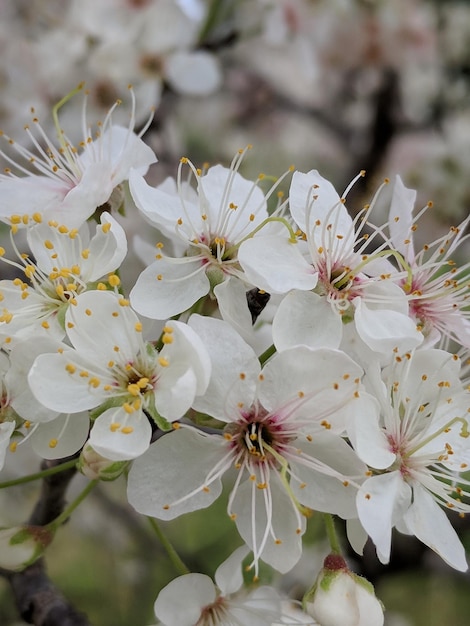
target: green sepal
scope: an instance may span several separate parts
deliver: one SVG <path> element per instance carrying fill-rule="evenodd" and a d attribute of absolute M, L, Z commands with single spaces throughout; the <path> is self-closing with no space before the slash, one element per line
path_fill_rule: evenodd
<path fill-rule="evenodd" d="M 95 420 L 103 413 L 107 410 L 111 408 L 116 408 L 114 407 L 122 406 L 124 401 L 122 397 L 112 397 L 107 400 L 94 409 L 90 411 L 90 419 Z"/>
<path fill-rule="evenodd" d="M 159 414 L 155 406 L 155 399 L 154 394 L 149 394 L 149 400 L 146 404 L 145 408 L 145 412 L 149 415 L 160 429 L 161 430 L 166 432 L 172 430 L 172 426 L 170 422 Z"/>

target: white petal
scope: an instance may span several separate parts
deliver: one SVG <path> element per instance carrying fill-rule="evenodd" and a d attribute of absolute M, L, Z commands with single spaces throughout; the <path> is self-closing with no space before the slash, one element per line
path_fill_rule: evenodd
<path fill-rule="evenodd" d="M 163 258 L 155 262 L 143 271 L 138 278 L 130 294 L 132 306 L 141 314 L 152 319 L 165 320 L 187 310 L 198 300 L 209 292 L 210 284 L 205 272 L 205 268 L 200 257 L 188 257 L 175 260 Z"/>
<path fill-rule="evenodd" d="M 216 58 L 212 55 L 205 51 L 189 52 L 181 51 L 170 56 L 165 63 L 165 77 L 175 90 L 184 95 L 201 96 L 207 95 L 214 92 L 220 86 L 222 78 L 221 70 Z"/>
<path fill-rule="evenodd" d="M 361 523 L 375 544 L 379 560 L 383 563 L 388 563 L 390 555 L 391 541 L 391 531 L 394 524 L 394 517 L 404 513 L 411 501 L 411 487 L 403 480 L 399 470 L 390 473 L 374 476 L 365 481 L 358 491 L 357 498 L 357 507 Z"/>
<path fill-rule="evenodd" d="M 216 592 L 213 581 L 207 576 L 197 573 L 192 573 L 177 578 L 172 581 L 165 587 L 160 592 L 154 606 L 155 615 L 162 622 L 163 626 L 194 626 L 200 618 L 203 607 L 212 604 L 216 598 Z"/>
<path fill-rule="evenodd" d="M 419 485 L 415 485 L 413 489 L 413 502 L 405 516 L 405 521 L 408 528 L 418 539 L 437 553 L 444 561 L 457 570 L 463 572 L 467 571 L 468 567 L 464 548 L 458 536 L 444 512 L 429 493 Z"/>
<path fill-rule="evenodd" d="M 343 325 L 340 315 L 332 308 L 325 298 L 309 291 L 300 291 L 294 290 L 287 294 L 280 304 L 273 319 L 273 332 L 274 344 L 279 351 L 299 345 L 303 345 L 313 348 L 321 347 L 338 348 L 342 339 Z"/>
<path fill-rule="evenodd" d="M 243 583 L 242 563 L 243 559 L 247 556 L 250 551 L 248 547 L 244 545 L 236 549 L 217 569 L 215 575 L 215 579 L 216 583 L 224 596 L 233 593 L 239 590 Z"/>
<path fill-rule="evenodd" d="M 120 461 L 133 459 L 143 454 L 149 447 L 152 433 L 152 429 L 147 417 L 143 412 L 139 411 L 129 414 L 121 407 L 107 409 L 95 421 L 90 435 L 89 442 L 96 452 L 113 461 Z M 114 428 L 120 423 L 120 428 Z"/>
<path fill-rule="evenodd" d="M 66 325 L 69 338 L 74 347 L 83 357 L 87 357 L 98 366 L 106 366 L 109 359 L 116 357 L 116 345 L 119 349 L 119 356 L 122 361 L 132 361 L 138 353 L 141 346 L 141 339 L 140 334 L 135 328 L 139 322 L 139 318 L 129 306 L 122 306 L 118 297 L 113 292 L 96 290 L 82 293 L 76 299 L 76 305 L 69 307 L 66 314 Z"/>
<path fill-rule="evenodd" d="M 306 261 L 297 244 L 290 242 L 286 236 L 264 236 L 260 235 L 247 240 L 239 247 L 238 258 L 248 279 L 253 285 L 270 293 L 286 293 L 292 289 L 309 290 L 314 288 L 317 283 L 318 275 L 311 264 Z"/>
<path fill-rule="evenodd" d="M 174 421 L 180 419 L 190 407 L 193 402 L 196 395 L 197 383 L 196 375 L 193 369 L 184 364 L 180 364 L 176 362 L 162 369 L 158 379 L 157 387 L 155 391 L 155 405 L 158 413 L 170 421 Z"/>
<path fill-rule="evenodd" d="M 81 360 L 75 352 L 65 350 L 64 354 L 48 354 L 40 355 L 35 361 L 28 376 L 28 382 L 35 397 L 45 406 L 60 413 L 75 413 L 96 407 L 109 397 L 107 393 L 102 390 L 93 388 L 88 384 L 88 379 L 79 375 L 79 364 Z M 76 366 L 76 373 L 72 375 L 65 368 L 71 362 L 70 354 L 73 354 L 73 362 Z M 90 361 L 82 362 L 83 370 L 87 370 L 92 376 L 92 370 L 90 371 Z"/>
<path fill-rule="evenodd" d="M 89 416 L 88 412 L 83 412 L 71 415 L 60 415 L 52 421 L 39 425 L 30 437 L 31 444 L 34 451 L 41 457 L 47 459 L 55 459 L 68 457 L 78 451 L 84 444 L 88 436 L 90 424 Z M 55 446 L 51 447 L 51 441 L 54 441 Z"/>
<path fill-rule="evenodd" d="M 97 226 L 95 235 L 91 240 L 89 246 L 89 254 L 88 259 L 82 260 L 83 273 L 85 274 L 88 281 L 95 281 L 101 277 L 115 270 L 120 266 L 127 254 L 127 242 L 124 230 L 120 224 L 108 213 L 104 213 L 99 217 L 102 225 L 111 224 L 110 231 L 104 232 L 103 227 Z M 89 261 L 91 266 L 89 271 L 87 271 L 88 261 Z"/>
<path fill-rule="evenodd" d="M 207 437 L 185 427 L 164 436 L 151 445 L 149 449 L 133 463 L 128 480 L 128 501 L 140 513 L 166 520 L 173 519 L 181 514 L 209 506 L 220 494 L 222 488 L 220 478 L 212 482 L 207 491 L 203 490 L 209 472 L 225 454 L 224 439 L 218 436 Z M 200 491 L 178 504 L 172 504 L 200 487 Z"/>
<path fill-rule="evenodd" d="M 3 467 L 5 462 L 5 458 L 10 442 L 10 438 L 16 426 L 15 422 L 4 422 L 0 424 L 0 471 Z"/>
<path fill-rule="evenodd" d="M 413 237 L 413 233 L 412 229 L 413 221 L 412 215 L 414 206 L 416 199 L 416 191 L 405 187 L 399 175 L 396 177 L 389 214 L 389 228 L 391 241 L 397 250 L 404 256 L 405 260 L 410 261 L 414 260 Z"/>
<path fill-rule="evenodd" d="M 302 550 L 301 537 L 305 529 L 304 518 L 296 513 L 294 504 L 281 484 L 277 473 L 271 473 L 270 480 L 266 489 L 259 489 L 254 481 L 247 480 L 239 486 L 234 499 L 232 509 L 236 516 L 236 523 L 239 533 L 247 544 L 254 552 L 255 559 L 260 558 L 278 571 L 284 573 L 293 568 L 300 558 Z M 272 526 L 277 543 L 270 534 L 261 553 L 257 554 L 260 549 L 265 534 Z"/>
<path fill-rule="evenodd" d="M 394 462 L 396 457 L 395 453 L 391 451 L 390 446 L 385 433 L 379 425 L 380 411 L 380 407 L 376 399 L 372 396 L 362 391 L 359 398 L 355 399 L 351 404 L 351 411 L 348 426 L 348 435 L 353 446 L 359 457 L 370 466 L 379 469 L 386 469 Z"/>
<path fill-rule="evenodd" d="M 212 368 L 211 380 L 204 396 L 196 399 L 193 406 L 196 410 L 207 413 L 212 416 L 225 421 L 227 420 L 226 411 L 230 409 L 227 405 L 227 399 L 229 392 L 241 378 L 246 383 L 237 398 L 234 392 L 231 397 L 231 407 L 235 407 L 238 401 L 242 401 L 246 404 L 250 404 L 254 396 L 257 376 L 260 370 L 259 362 L 253 350 L 237 333 L 228 323 L 224 321 L 198 315 L 192 315 L 187 323 L 201 338 L 210 356 Z"/>

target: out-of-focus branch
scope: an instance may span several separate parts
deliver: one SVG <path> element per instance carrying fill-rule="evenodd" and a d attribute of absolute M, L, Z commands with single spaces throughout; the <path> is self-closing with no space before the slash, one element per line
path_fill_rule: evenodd
<path fill-rule="evenodd" d="M 23 620 L 35 626 L 90 626 L 88 619 L 68 602 L 48 578 L 43 559 L 40 559 L 20 572 L 12 572 L 0 569 L 0 572 L 10 583 L 17 608 Z M 43 478 L 41 492 L 36 505 L 28 521 L 29 525 L 43 526 L 53 521 L 64 509 L 66 503 L 65 494 L 70 483 L 76 472 L 75 468 Z M 47 469 L 62 463 L 67 459 L 47 460 L 42 462 L 41 469 Z"/>

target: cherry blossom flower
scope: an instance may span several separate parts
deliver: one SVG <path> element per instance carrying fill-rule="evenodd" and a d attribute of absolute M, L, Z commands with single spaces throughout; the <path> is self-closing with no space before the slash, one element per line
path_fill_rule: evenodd
<path fill-rule="evenodd" d="M 430 205 L 426 206 L 416 217 L 412 216 L 417 192 L 406 187 L 397 175 L 390 210 L 389 218 L 390 240 L 403 257 L 403 271 L 400 284 L 409 298 L 410 312 L 431 345 L 441 340 L 440 347 L 445 347 L 451 338 L 468 348 L 470 344 L 470 311 L 468 289 L 468 273 L 470 269 L 470 261 L 458 267 L 452 256 L 458 253 L 461 246 L 470 236 L 466 231 L 470 222 L 470 215 L 457 227 L 452 227 L 446 235 L 425 246 L 416 254 L 414 248 L 413 234 L 418 225 L 419 218 Z"/>
<path fill-rule="evenodd" d="M 338 433 L 343 433 L 347 414 L 355 399 L 362 370 L 344 353 L 331 350 L 312 350 L 304 346 L 277 354 L 261 369 L 253 351 L 224 321 L 193 315 L 188 322 L 204 340 L 212 360 L 212 376 L 206 394 L 193 402 L 193 409 L 214 417 L 226 426 L 219 434 L 206 434 L 184 424 L 174 432 L 157 440 L 146 453 L 134 462 L 129 475 L 128 500 L 139 512 L 168 520 L 190 511 L 208 506 L 218 497 L 222 489 L 221 478 L 235 469 L 235 482 L 230 494 L 227 513 L 234 520 L 243 539 L 253 551 L 253 565 L 257 576 L 259 558 L 283 573 L 292 568 L 301 556 L 301 539 L 309 509 L 332 512 L 345 518 L 356 517 L 355 501 L 356 485 L 364 479 L 367 469 Z"/>
<path fill-rule="evenodd" d="M 261 236 L 243 241 L 239 251 L 239 259 L 248 279 L 259 288 L 274 293 L 289 293 L 280 305 L 273 322 L 273 334 L 276 347 L 281 350 L 298 344 L 305 344 L 313 347 L 322 345 L 337 348 L 341 342 L 343 324 L 353 321 L 358 334 L 370 349 L 379 352 L 388 351 L 399 345 L 403 349 L 415 347 L 424 339 L 408 315 L 408 305 L 406 297 L 387 274 L 379 273 L 380 268 L 392 266 L 381 259 L 386 243 L 381 243 L 372 255 L 365 254 L 365 249 L 380 230 L 376 231 L 370 238 L 362 234 L 362 224 L 366 221 L 374 202 L 352 220 L 345 207 L 345 198 L 352 182 L 341 199 L 330 183 L 314 170 L 307 173 L 296 172 L 292 179 L 289 198 L 290 210 L 306 241 L 308 252 L 298 251 L 301 241 L 296 245 L 284 238 Z M 307 255 L 311 257 L 309 263 L 318 280 L 315 286 L 298 286 L 298 276 L 304 274 Z"/>
<path fill-rule="evenodd" d="M 389 562 L 392 528 L 414 535 L 437 553 L 454 568 L 464 572 L 467 568 L 465 551 L 441 506 L 461 514 L 469 513 L 470 506 L 466 500 L 469 494 L 469 482 L 460 474 L 468 468 L 470 448 L 468 425 L 470 399 L 459 378 L 460 362 L 458 357 L 441 350 L 429 349 L 395 356 L 394 360 L 381 374 L 374 364 L 366 374 L 366 385 L 372 394 L 367 407 L 356 415 L 348 430 L 352 444 L 360 457 L 374 470 L 373 475 L 362 484 L 357 493 L 357 505 L 360 522 L 375 543 L 379 559 L 384 563 Z"/>
<path fill-rule="evenodd" d="M 263 176 L 254 182 L 248 181 L 239 174 L 239 169 L 246 150 L 242 150 L 234 157 L 230 169 L 217 165 L 208 169 L 207 173 L 202 173 L 187 159 L 182 159 L 179 167 L 177 182 L 169 179 L 156 188 L 150 187 L 140 175 L 131 173 L 129 183 L 133 199 L 145 218 L 183 250 L 181 256 L 175 258 L 165 254 L 163 243 L 157 243 L 156 260 L 141 273 L 130 295 L 132 304 L 139 313 L 153 319 L 165 319 L 185 311 L 201 298 L 209 294 L 214 287 L 231 276 L 246 280 L 237 260 L 237 253 L 240 243 L 252 234 L 257 241 L 257 231 L 274 218 L 268 216 L 267 200 L 274 192 L 281 179 L 277 181 L 265 196 L 258 184 Z M 182 166 L 187 164 L 197 183 L 196 191 L 182 178 Z M 315 283 L 310 273 L 304 279 L 310 287 Z M 277 225 L 269 224 L 268 228 Z"/>
<path fill-rule="evenodd" d="M 40 336 L 61 339 L 65 336 L 64 320 L 65 312 L 79 294 L 90 288 L 107 289 L 106 283 L 98 283 L 99 279 L 109 274 L 106 278 L 111 287 L 119 285 L 119 278 L 112 273 L 122 264 L 127 252 L 127 244 L 124 230 L 110 214 L 104 212 L 100 217 L 101 224 L 96 226 L 95 234 L 91 237 L 87 223 L 79 229 L 72 229 L 52 221 L 47 224 L 39 224 L 27 230 L 27 239 L 33 256 L 20 254 L 13 239 L 12 243 L 17 253 L 18 261 L 11 261 L 2 256 L 0 260 L 12 265 L 24 275 L 28 282 L 19 277 L 0 281 L 0 338 L 10 347 L 18 340 L 29 339 Z"/>
<path fill-rule="evenodd" d="M 112 113 L 118 102 L 113 106 L 93 139 L 85 119 L 85 104 L 83 113 L 82 128 L 83 137 L 78 148 L 71 143 L 59 125 L 58 110 L 80 87 L 57 104 L 53 111 L 58 137 L 59 148 L 48 138 L 37 118 L 32 117 L 38 138 L 27 126 L 26 131 L 36 150 L 36 154 L 18 144 L 2 132 L 3 140 L 18 153 L 23 162 L 17 162 L 8 152 L 0 151 L 1 156 L 12 166 L 0 178 L 1 199 L 0 204 L 0 219 L 16 228 L 49 220 L 54 220 L 71 228 L 78 228 L 101 206 L 108 202 L 114 189 L 127 179 L 131 168 L 145 174 L 150 164 L 156 161 L 154 153 L 134 132 L 134 112 L 127 128 L 112 124 Z M 134 96 L 131 88 L 131 93 L 134 108 Z M 31 167 L 36 173 L 31 174 Z"/>
<path fill-rule="evenodd" d="M 142 339 L 142 324 L 126 299 L 105 291 L 89 291 L 78 296 L 74 305 L 68 308 L 65 318 L 68 339 L 74 348 L 70 349 L 65 346 L 55 354 L 43 354 L 36 359 L 29 374 L 29 383 L 36 398 L 45 406 L 58 412 L 75 413 L 91 409 L 98 409 L 92 414 L 95 419 L 89 441 L 96 452 L 109 459 L 118 461 L 132 459 L 143 453 L 149 446 L 152 429 L 148 416 L 162 426 L 169 429 L 168 421 L 173 421 L 183 416 L 197 395 L 203 393 L 208 384 L 210 363 L 200 339 L 187 325 L 172 320 L 166 323 L 162 337 L 163 347 L 160 351 Z"/>
<path fill-rule="evenodd" d="M 239 591 L 243 584 L 241 562 L 248 553 L 247 547 L 240 547 L 220 565 L 215 574 L 216 585 L 208 575 L 196 573 L 187 574 L 176 578 L 160 591 L 154 607 L 155 614 L 163 626 L 227 626 L 231 624 L 250 624 L 250 626 L 271 626 L 274 621 L 279 622 L 282 618 L 281 597 L 272 587 L 261 586 L 245 593 Z M 289 624 L 302 623 L 290 620 Z"/>

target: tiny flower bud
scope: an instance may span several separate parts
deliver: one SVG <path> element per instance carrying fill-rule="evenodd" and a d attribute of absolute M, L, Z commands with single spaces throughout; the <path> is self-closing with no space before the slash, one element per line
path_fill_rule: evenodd
<path fill-rule="evenodd" d="M 97 453 L 90 444 L 86 444 L 83 449 L 77 464 L 78 470 L 91 480 L 99 479 L 105 481 L 112 481 L 119 477 L 129 464 L 129 461 L 113 461 L 106 458 Z"/>
<path fill-rule="evenodd" d="M 380 601 L 376 598 L 373 586 L 364 578 L 350 571 L 341 555 L 330 554 L 325 559 L 324 566 L 311 590 L 305 595 L 304 602 L 305 610 L 323 626 L 383 626 L 384 620 L 383 607 Z"/>
<path fill-rule="evenodd" d="M 47 527 L 25 525 L 0 530 L 0 567 L 14 571 L 20 571 L 38 559 L 44 552 L 46 548 L 53 539 L 54 531 Z"/>

